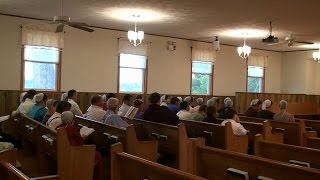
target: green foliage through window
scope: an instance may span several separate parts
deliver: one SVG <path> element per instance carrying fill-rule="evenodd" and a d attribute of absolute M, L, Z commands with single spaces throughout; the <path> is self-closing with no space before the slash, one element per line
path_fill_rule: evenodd
<path fill-rule="evenodd" d="M 248 66 L 248 72 L 247 87 L 247 91 L 250 92 L 255 92 L 259 93 L 263 92 L 263 87 L 264 69 L 262 67 L 252 66 Z"/>
<path fill-rule="evenodd" d="M 202 94 L 207 95 L 205 94 L 210 94 L 211 88 L 210 89 L 211 84 L 212 68 L 212 64 L 209 62 L 193 61 L 192 64 L 192 85 L 191 90 L 192 94 Z"/>

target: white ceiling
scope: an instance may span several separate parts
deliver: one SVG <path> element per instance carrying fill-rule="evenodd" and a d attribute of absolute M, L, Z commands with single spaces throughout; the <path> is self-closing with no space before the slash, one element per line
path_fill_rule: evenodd
<path fill-rule="evenodd" d="M 165 16 L 163 20 L 138 23 L 138 28 L 143 30 L 148 34 L 152 34 L 197 40 L 204 41 L 212 41 L 216 35 L 219 35 L 221 44 L 238 45 L 244 44 L 242 38 L 227 37 L 224 33 L 226 30 L 249 29 L 256 29 L 265 31 L 264 36 L 268 36 L 269 20 L 274 21 L 273 26 L 274 34 L 282 40 L 289 34 L 296 34 L 298 40 L 305 40 L 320 43 L 320 14 L 319 10 L 320 4 L 320 0 L 213 0 L 139 0 L 135 1 L 131 0 L 65 0 L 64 5 L 64 14 L 71 17 L 72 21 L 85 22 L 92 26 L 123 30 L 128 30 L 133 28 L 133 23 L 116 19 L 110 16 L 111 10 L 115 8 L 137 8 L 155 11 Z M 60 11 L 60 5 L 58 0 L 0 0 L 0 13 L 28 17 L 43 19 L 52 19 L 54 15 L 59 15 Z M 255 48 L 279 51 L 285 51 L 302 50 L 306 48 L 290 47 L 282 45 L 269 46 L 261 42 L 262 37 L 248 39 L 247 44 Z"/>

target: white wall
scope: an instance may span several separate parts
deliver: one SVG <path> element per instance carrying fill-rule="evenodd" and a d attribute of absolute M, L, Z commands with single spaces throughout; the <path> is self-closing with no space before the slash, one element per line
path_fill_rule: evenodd
<path fill-rule="evenodd" d="M 95 33 L 87 33 L 67 27 L 65 37 L 65 47 L 62 54 L 62 78 L 61 87 L 63 91 L 73 88 L 83 92 L 116 92 L 117 88 L 118 56 L 117 55 L 117 38 L 126 36 L 125 32 L 100 29 L 96 29 Z M 177 94 L 190 94 L 191 64 L 191 41 L 155 36 L 146 35 L 146 41 L 150 41 L 151 45 L 148 60 L 148 80 L 147 85 L 148 93 L 156 91 L 160 93 Z M 20 33 L 20 25 L 29 24 L 35 24 L 41 22 L 26 19 L 4 16 L 0 16 L 0 21 L 1 25 L 0 34 L 0 66 L 4 68 L 0 72 L 1 79 L 0 84 L 0 90 L 20 90 L 20 72 L 21 56 Z M 213 90 L 215 95 L 233 95 L 237 91 L 245 91 L 246 87 L 246 71 L 245 62 L 237 56 L 236 47 L 226 46 L 221 46 L 221 51 L 218 52 L 214 72 L 214 88 Z M 266 92 L 275 93 L 281 93 L 281 70 L 282 68 L 281 53 L 266 51 L 254 50 L 252 54 L 269 56 L 268 66 L 266 72 Z M 166 48 L 167 41 L 175 41 L 177 46 L 177 51 L 167 51 Z"/>

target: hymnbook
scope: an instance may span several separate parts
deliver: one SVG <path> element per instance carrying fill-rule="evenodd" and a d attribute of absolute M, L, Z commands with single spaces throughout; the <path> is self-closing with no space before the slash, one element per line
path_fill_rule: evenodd
<path fill-rule="evenodd" d="M 95 131 L 93 128 L 89 128 L 85 126 L 83 126 L 80 130 L 80 134 L 83 138 L 84 137 L 88 136 Z"/>
<path fill-rule="evenodd" d="M 138 108 L 131 106 L 127 112 L 124 117 L 131 120 L 134 118 L 138 111 Z"/>

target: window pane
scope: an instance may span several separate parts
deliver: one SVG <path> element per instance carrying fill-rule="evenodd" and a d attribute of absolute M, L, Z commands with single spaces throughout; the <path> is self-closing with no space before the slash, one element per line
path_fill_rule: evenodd
<path fill-rule="evenodd" d="M 141 68 L 145 68 L 146 66 L 146 57 L 144 56 L 135 55 L 127 54 L 120 54 L 120 67 L 124 67 Z"/>
<path fill-rule="evenodd" d="M 43 62 L 51 62 L 58 63 L 59 61 L 59 49 L 57 48 L 46 47 L 34 46 L 25 46 L 24 51 L 24 56 L 25 60 Z"/>
<path fill-rule="evenodd" d="M 192 74 L 192 94 L 210 94 L 210 75 L 196 74 Z"/>
<path fill-rule="evenodd" d="M 25 89 L 38 89 L 51 90 L 55 90 L 56 88 L 56 64 L 37 63 L 31 62 L 25 62 L 24 90 Z"/>
<path fill-rule="evenodd" d="M 120 92 L 143 92 L 144 72 L 142 69 L 136 69 L 124 68 L 120 68 L 120 84 Z"/>
<path fill-rule="evenodd" d="M 248 77 L 248 86 L 247 88 L 248 92 L 260 92 L 258 93 L 262 92 L 262 78 L 250 77 Z"/>
<path fill-rule="evenodd" d="M 264 77 L 263 76 L 264 69 L 262 67 L 252 66 L 248 66 L 248 76 L 260 77 Z"/>
<path fill-rule="evenodd" d="M 192 72 L 195 73 L 212 73 L 212 64 L 209 62 L 193 61 L 192 64 Z"/>

